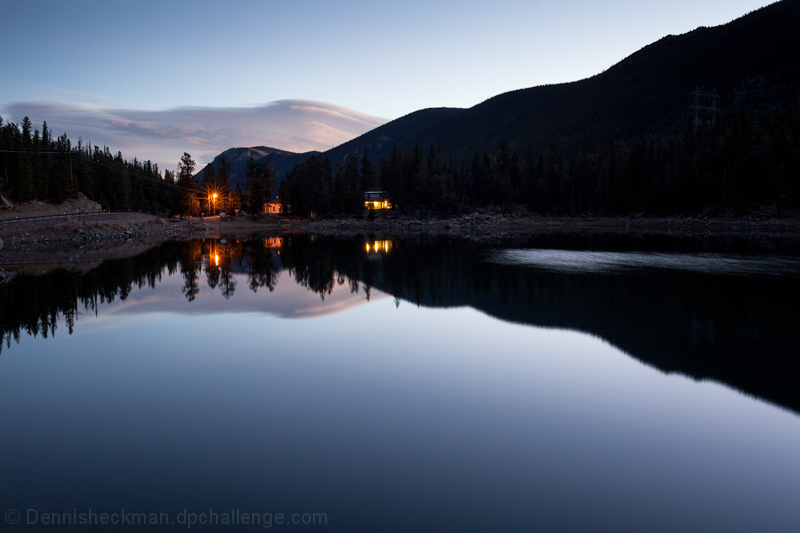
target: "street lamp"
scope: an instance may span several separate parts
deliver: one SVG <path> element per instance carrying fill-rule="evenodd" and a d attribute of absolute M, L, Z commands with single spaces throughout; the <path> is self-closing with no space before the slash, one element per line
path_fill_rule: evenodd
<path fill-rule="evenodd" d="M 217 195 L 217 193 L 213 193 L 213 199 L 212 216 L 216 215 L 215 214 L 215 207 Z"/>

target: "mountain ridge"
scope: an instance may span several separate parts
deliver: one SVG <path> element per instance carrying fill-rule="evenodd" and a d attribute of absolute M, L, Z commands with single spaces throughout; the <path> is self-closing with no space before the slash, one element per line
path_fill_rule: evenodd
<path fill-rule="evenodd" d="M 640 49 L 599 74 L 577 81 L 518 89 L 502 93 L 429 126 L 417 134 L 400 140 L 397 145 L 405 151 L 417 143 L 424 147 L 434 143 L 462 157 L 472 151 L 492 151 L 504 139 L 517 150 L 530 144 L 536 149 L 571 147 L 592 148 L 608 140 L 627 139 L 643 133 L 664 117 L 685 105 L 696 86 L 708 90 L 716 88 L 721 94 L 736 92 L 746 80 L 758 79 L 766 86 L 800 82 L 800 41 L 796 28 L 800 22 L 800 1 L 784 0 L 747 14 L 723 25 L 712 27 L 699 27 L 682 35 L 668 35 Z M 360 147 L 358 138 L 325 153 L 357 152 Z M 391 131 L 394 120 L 381 127 L 385 131 Z M 382 149 L 375 156 L 386 155 Z"/>
<path fill-rule="evenodd" d="M 290 170 L 293 165 L 303 161 L 312 155 L 320 153 L 316 151 L 301 153 L 292 152 L 266 146 L 257 146 L 253 147 L 238 147 L 230 148 L 217 155 L 210 164 L 219 169 L 223 157 L 227 157 L 231 163 L 230 187 L 234 188 L 238 185 L 245 186 L 245 169 L 246 163 L 251 157 L 257 162 L 262 164 L 268 157 L 276 169 L 279 180 Z M 204 168 L 194 175 L 196 180 L 201 181 L 205 175 Z"/>
<path fill-rule="evenodd" d="M 722 25 L 711 27 L 702 26 L 681 35 L 667 35 L 626 57 L 602 72 L 581 80 L 511 90 L 497 95 L 469 108 L 429 108 L 416 111 L 387 123 L 323 153 L 334 164 L 342 162 L 348 154 L 361 154 L 366 149 L 374 160 L 386 156 L 395 143 L 403 150 L 410 150 L 416 143 L 425 148 L 438 143 L 446 153 L 462 158 L 473 152 L 492 152 L 502 140 L 508 142 L 512 151 L 520 152 L 529 146 L 539 151 L 554 150 L 593 149 L 605 142 L 629 139 L 647 134 L 661 121 L 680 110 L 686 116 L 691 93 L 695 88 L 727 94 L 746 93 L 756 87 L 771 87 L 800 82 L 800 5 L 800 0 L 783 0 L 744 15 Z"/>

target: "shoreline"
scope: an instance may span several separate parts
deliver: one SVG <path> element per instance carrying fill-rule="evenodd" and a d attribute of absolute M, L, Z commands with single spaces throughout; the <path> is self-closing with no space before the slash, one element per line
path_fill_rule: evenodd
<path fill-rule="evenodd" d="M 120 214 L 111 213 L 85 217 L 71 217 L 0 223 L 0 266 L 13 272 L 30 273 L 57 269 L 84 270 L 93 268 L 106 260 L 131 257 L 171 240 L 183 240 L 196 238 L 235 239 L 296 234 L 308 234 L 326 236 L 399 238 L 438 237 L 461 238 L 479 241 L 552 235 L 611 236 L 615 235 L 636 237 L 661 236 L 684 238 L 727 238 L 772 241 L 800 244 L 800 220 L 794 218 L 765 220 L 688 218 L 613 218 L 510 216 L 488 216 L 427 220 L 404 217 L 382 218 L 372 221 L 360 219 L 286 219 L 254 220 L 242 217 L 191 219 L 166 219 L 140 213 Z"/>
<path fill-rule="evenodd" d="M 253 220 L 245 217 L 220 217 L 164 219 L 151 215 L 133 212 L 86 215 L 68 215 L 56 218 L 37 218 L 0 221 L 0 250 L 13 251 L 35 250 L 62 244 L 78 246 L 115 241 L 180 239 L 185 238 L 221 238 L 227 236 L 243 236 L 253 233 L 314 233 L 324 235 L 390 235 L 398 237 L 420 235 L 464 236 L 487 235 L 497 236 L 551 233 L 601 233 L 703 236 L 710 235 L 726 235 L 746 237 L 800 237 L 800 219 L 796 218 L 711 218 L 695 217 L 635 218 L 613 217 L 557 217 L 506 215 L 474 215 L 440 219 L 420 219 L 406 216 L 380 217 L 373 220 L 355 219 L 295 219 L 281 218 Z"/>
<path fill-rule="evenodd" d="M 687 236 L 726 235 L 746 237 L 800 237 L 800 219 L 794 218 L 754 220 L 750 218 L 732 218 L 728 219 L 691 217 L 637 218 L 609 217 L 563 217 L 480 215 L 476 217 L 465 216 L 457 218 L 422 220 L 409 217 L 386 218 L 373 221 L 361 220 L 309 220 L 295 224 L 295 228 L 308 232 L 328 235 L 385 234 L 409 236 L 426 234 L 456 236 L 492 235 L 496 236 L 553 233 L 603 233 L 657 235 L 683 235 Z"/>
<path fill-rule="evenodd" d="M 4 243 L 4 250 L 22 251 L 28 249 L 38 249 L 60 243 L 77 246 L 114 240 L 119 241 L 147 238 L 169 238 L 175 236 L 193 236 L 207 232 L 207 227 L 194 221 L 183 221 L 172 223 L 151 215 L 134 212 L 132 213 L 110 213 L 86 215 L 73 214 L 52 218 L 36 218 L 0 221 L 0 236 Z"/>

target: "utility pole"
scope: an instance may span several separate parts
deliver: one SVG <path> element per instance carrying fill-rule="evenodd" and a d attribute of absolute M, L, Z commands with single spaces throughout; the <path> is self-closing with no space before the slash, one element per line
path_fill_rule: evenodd
<path fill-rule="evenodd" d="M 705 121 L 709 121 L 715 125 L 718 109 L 718 103 L 719 97 L 715 88 L 711 91 L 702 91 L 697 87 L 691 94 L 693 104 L 689 107 L 693 115 L 695 128 Z"/>
<path fill-rule="evenodd" d="M 71 192 L 75 194 L 75 190 L 74 181 L 72 168 L 71 157 L 71 150 L 69 153 L 69 166 L 70 170 L 71 188 Z"/>

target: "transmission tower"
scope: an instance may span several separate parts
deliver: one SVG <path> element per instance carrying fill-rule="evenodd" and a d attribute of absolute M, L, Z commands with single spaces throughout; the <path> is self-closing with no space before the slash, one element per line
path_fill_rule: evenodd
<path fill-rule="evenodd" d="M 715 88 L 711 91 L 702 91 L 697 88 L 691 93 L 692 99 L 692 105 L 689 107 L 693 115 L 695 127 L 699 126 L 702 122 L 707 121 L 715 125 L 718 108 L 719 97 Z"/>

